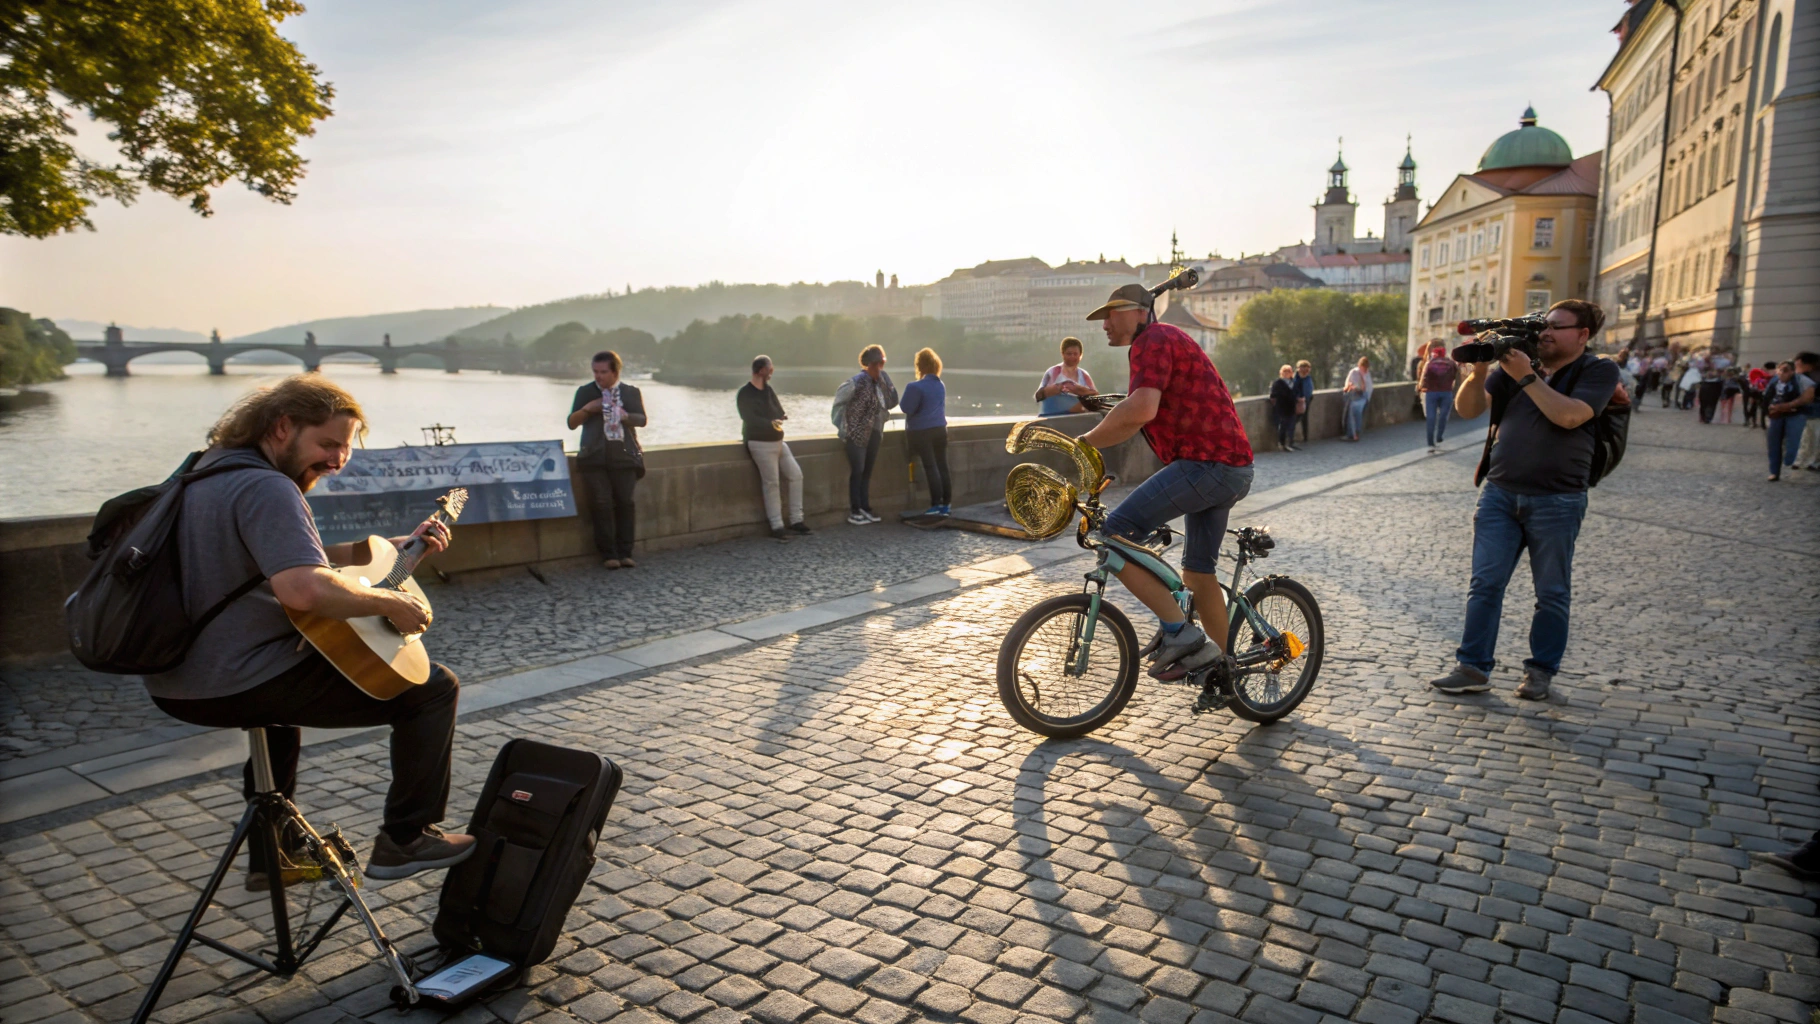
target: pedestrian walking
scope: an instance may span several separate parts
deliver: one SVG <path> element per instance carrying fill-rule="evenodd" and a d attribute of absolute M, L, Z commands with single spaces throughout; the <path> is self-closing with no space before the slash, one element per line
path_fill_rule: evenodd
<path fill-rule="evenodd" d="M 776 371 L 770 356 L 760 355 L 753 360 L 751 381 L 740 388 L 736 396 L 736 405 L 742 424 L 742 439 L 759 472 L 762 496 L 772 538 L 785 540 L 792 534 L 807 535 L 813 532 L 803 519 L 803 473 L 784 438 L 783 421 L 788 417 L 777 394 L 768 383 Z M 788 520 L 786 526 L 785 499 L 787 494 Z"/>
<path fill-rule="evenodd" d="M 1779 482 L 1781 469 L 1785 463 L 1794 468 L 1801 436 L 1807 420 L 1807 408 L 1815 401 L 1815 380 L 1797 372 L 1793 361 L 1785 361 L 1778 366 L 1778 376 L 1770 381 L 1766 390 L 1767 412 L 1769 419 L 1767 434 L 1769 468 L 1768 482 Z"/>
<path fill-rule="evenodd" d="M 1313 403 L 1315 388 L 1312 376 L 1312 364 L 1307 360 L 1300 360 L 1296 365 L 1295 379 L 1296 397 L 1296 421 L 1300 428 L 1302 444 L 1307 444 L 1309 440 L 1308 431 L 1309 412 Z"/>
<path fill-rule="evenodd" d="M 1690 358 L 1677 386 L 1678 408 L 1684 411 L 1693 408 L 1702 377 L 1701 368 L 1697 359 Z"/>
<path fill-rule="evenodd" d="M 607 570 L 634 568 L 635 520 L 634 487 L 646 470 L 635 430 L 648 424 L 640 390 L 620 379 L 622 360 L 615 351 L 601 351 L 591 361 L 594 380 L 577 388 L 567 422 L 569 429 L 582 429 L 577 465 L 586 489 L 596 547 Z"/>
<path fill-rule="evenodd" d="M 1767 420 L 1765 395 L 1769 381 L 1774 378 L 1776 365 L 1773 360 L 1764 363 L 1761 367 L 1753 367 L 1748 372 L 1745 391 L 1746 425 L 1767 429 Z"/>
<path fill-rule="evenodd" d="M 1733 410 L 1739 396 L 1743 390 L 1739 375 L 1735 367 L 1724 370 L 1721 377 L 1721 389 L 1718 405 L 1717 421 L 1728 425 L 1732 422 Z"/>
<path fill-rule="evenodd" d="M 1459 382 L 1459 368 L 1457 363 L 1447 355 L 1444 343 L 1437 341 L 1430 344 L 1428 358 L 1423 365 L 1419 378 L 1418 392 L 1422 393 L 1427 427 L 1428 450 L 1432 455 L 1439 452 L 1451 414 L 1455 390 Z"/>
<path fill-rule="evenodd" d="M 1297 401 L 1294 371 L 1292 366 L 1286 364 L 1280 367 L 1278 378 L 1272 381 L 1268 396 L 1280 451 L 1297 451 L 1292 442 L 1297 415 L 1296 411 Z"/>
<path fill-rule="evenodd" d="M 1092 378 L 1081 364 L 1083 345 L 1080 339 L 1071 336 L 1063 339 L 1060 349 L 1062 361 L 1045 371 L 1034 398 L 1040 403 L 1039 416 L 1062 415 L 1087 411 L 1079 398 L 1097 393 Z"/>
<path fill-rule="evenodd" d="M 1711 424 L 1714 420 L 1718 403 L 1723 391 L 1723 382 L 1722 375 L 1725 368 L 1729 367 L 1729 361 L 1715 355 L 1703 361 L 1700 370 L 1700 381 L 1697 387 L 1697 395 L 1700 423 Z"/>
<path fill-rule="evenodd" d="M 1370 362 L 1368 357 L 1360 357 L 1356 366 L 1348 372 L 1343 391 L 1346 402 L 1343 430 L 1345 440 L 1357 442 L 1361 438 L 1366 409 L 1373 389 L 1373 384 L 1370 372 Z"/>
<path fill-rule="evenodd" d="M 945 413 L 945 386 L 941 378 L 942 363 L 936 352 L 926 347 L 917 352 L 913 360 L 918 377 L 904 388 L 900 408 L 905 416 L 906 440 L 911 454 L 920 464 L 931 494 L 931 506 L 922 514 L 926 516 L 946 516 L 950 514 L 952 497 L 951 476 L 947 459 L 947 431 Z"/>
<path fill-rule="evenodd" d="M 849 485 L 850 513 L 846 522 L 852 525 L 865 525 L 879 522 L 881 518 L 871 510 L 869 493 L 870 481 L 882 440 L 882 432 L 888 410 L 898 407 L 899 397 L 896 387 L 884 370 L 886 355 L 882 347 L 875 344 L 862 349 L 859 360 L 862 370 L 839 387 L 834 402 L 834 417 L 845 448 L 850 470 Z"/>
<path fill-rule="evenodd" d="M 1796 462 L 1790 465 L 1809 470 L 1820 471 L 1820 396 L 1805 409 L 1806 425 L 1803 431 Z M 1809 350 L 1797 354 L 1794 360 L 1797 372 L 1820 384 L 1820 355 Z"/>

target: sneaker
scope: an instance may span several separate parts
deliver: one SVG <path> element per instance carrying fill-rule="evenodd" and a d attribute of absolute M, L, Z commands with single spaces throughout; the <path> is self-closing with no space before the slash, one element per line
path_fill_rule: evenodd
<path fill-rule="evenodd" d="M 803 521 L 798 521 L 788 525 L 787 530 L 792 533 L 803 536 L 807 536 L 812 535 L 814 531 Z"/>
<path fill-rule="evenodd" d="M 621 569 L 635 569 L 637 564 L 631 557 L 626 557 L 619 560 Z"/>
<path fill-rule="evenodd" d="M 1140 660 L 1148 660 L 1155 654 L 1160 647 L 1166 634 L 1159 627 L 1147 643 L 1139 649 L 1138 656 Z"/>
<path fill-rule="evenodd" d="M 780 540 L 788 540 L 790 535 L 781 525 L 770 529 L 770 535 L 773 539 Z"/>
<path fill-rule="evenodd" d="M 850 513 L 846 520 L 851 525 L 862 526 L 871 524 L 873 521 L 858 511 L 855 511 Z"/>
<path fill-rule="evenodd" d="M 1817 833 L 1804 844 L 1786 854 L 1767 854 L 1765 860 L 1798 878 L 1807 879 L 1820 879 L 1820 833 Z"/>
<path fill-rule="evenodd" d="M 941 517 L 946 515 L 941 505 L 933 505 L 924 512 L 920 514 L 923 517 Z"/>
<path fill-rule="evenodd" d="M 1524 680 L 1516 688 L 1515 695 L 1524 700 L 1545 700 L 1549 695 L 1552 675 L 1532 666 L 1525 666 Z"/>
<path fill-rule="evenodd" d="M 952 516 L 952 509 L 950 504 L 943 504 L 939 506 L 941 516 Z"/>
<path fill-rule="evenodd" d="M 1445 676 L 1432 680 L 1430 686 L 1434 689 L 1447 694 L 1463 694 L 1483 692 L 1489 689 L 1489 678 L 1486 673 L 1474 667 L 1457 663 L 1453 670 Z"/>
<path fill-rule="evenodd" d="M 861 514 L 871 523 L 878 523 L 882 521 L 882 518 L 878 516 L 869 509 L 862 509 Z"/>
<path fill-rule="evenodd" d="M 611 570 L 617 570 L 621 568 L 621 562 L 617 559 L 608 558 L 603 561 L 604 568 Z"/>
<path fill-rule="evenodd" d="M 461 834 L 445 834 L 433 826 L 428 826 L 414 840 L 401 846 L 383 831 L 378 837 L 364 872 L 368 877 L 383 880 L 401 879 L 423 871 L 449 867 L 464 861 L 475 851 L 476 841 L 473 836 Z"/>
<path fill-rule="evenodd" d="M 1205 647 L 1212 647 L 1216 657 L 1219 649 L 1209 644 L 1206 634 L 1199 625 L 1185 625 L 1181 630 L 1172 635 L 1165 633 L 1153 656 L 1150 674 L 1154 677 L 1170 666 Z"/>

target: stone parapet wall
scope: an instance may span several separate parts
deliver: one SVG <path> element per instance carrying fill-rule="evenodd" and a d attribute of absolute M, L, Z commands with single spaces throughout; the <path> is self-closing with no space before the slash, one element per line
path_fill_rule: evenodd
<path fill-rule="evenodd" d="M 637 488 L 638 551 L 652 552 L 702 545 L 767 532 L 756 468 L 739 442 L 656 447 L 646 453 L 647 475 Z M 0 521 L 0 660 L 52 655 L 65 649 L 62 603 L 89 571 L 82 547 L 93 518 L 89 514 Z M 469 573 L 594 555 L 586 501 L 579 517 L 457 526 L 452 550 L 429 561 L 443 573 Z M 1038 461 L 1065 470 L 1065 460 L 1056 453 L 1008 454 L 1003 444 L 1015 419 L 951 425 L 948 452 L 956 506 L 1001 498 L 1006 471 L 1021 461 Z M 805 518 L 814 526 L 834 526 L 846 517 L 847 463 L 841 443 L 833 435 L 790 438 L 791 449 L 803 470 Z M 918 469 L 913 483 L 904 432 L 887 430 L 872 482 L 873 507 L 882 515 L 927 507 L 927 493 Z M 1378 386 L 1368 412 L 1367 427 L 1410 420 L 1414 406 L 1413 386 L 1403 383 Z M 1159 465 L 1140 438 L 1106 452 L 1107 469 L 1127 485 L 1148 477 Z M 1253 446 L 1263 451 L 1275 445 L 1268 407 L 1263 398 L 1242 398 L 1236 404 Z M 1310 414 L 1310 438 L 1338 436 L 1343 402 L 1339 391 L 1317 391 Z M 1053 418 L 1046 422 L 1074 436 L 1087 431 L 1099 418 L 1081 415 Z"/>

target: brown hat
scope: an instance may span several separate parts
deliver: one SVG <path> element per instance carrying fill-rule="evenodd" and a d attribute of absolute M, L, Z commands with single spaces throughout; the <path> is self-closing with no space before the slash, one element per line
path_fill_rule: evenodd
<path fill-rule="evenodd" d="M 1103 320 L 1113 311 L 1134 308 L 1152 309 L 1154 299 L 1149 290 L 1142 285 L 1133 283 L 1122 286 L 1113 291 L 1108 301 L 1086 316 L 1088 321 Z"/>

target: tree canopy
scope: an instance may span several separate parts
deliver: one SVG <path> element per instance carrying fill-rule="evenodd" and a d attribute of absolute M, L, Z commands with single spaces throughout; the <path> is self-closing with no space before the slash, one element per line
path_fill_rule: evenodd
<path fill-rule="evenodd" d="M 525 347 L 526 368 L 537 372 L 576 373 L 578 367 L 586 367 L 595 353 L 609 350 L 617 352 L 626 365 L 642 368 L 655 368 L 657 364 L 657 341 L 651 333 L 625 327 L 596 332 L 578 321 L 556 325 Z"/>
<path fill-rule="evenodd" d="M 48 319 L 33 319 L 27 314 L 13 309 L 0 307 L 0 386 L 16 386 L 60 379 L 65 375 L 62 367 L 76 359 L 76 348 L 71 338 Z"/>
<path fill-rule="evenodd" d="M 296 144 L 331 113 L 332 86 L 277 29 L 280 22 L 305 10 L 296 0 L 160 0 L 156 2 L 11 0 L 0 6 L 0 233 L 40 238 L 93 226 L 88 214 L 99 198 L 130 203 L 142 187 L 183 199 L 201 216 L 211 215 L 210 191 L 236 178 L 265 198 L 288 204 L 305 169 Z M 107 124 L 122 161 L 110 164 L 92 163 L 72 146 L 74 111 Z"/>
<path fill-rule="evenodd" d="M 1264 393 L 1282 364 L 1310 360 L 1317 387 L 1335 387 L 1343 378 L 1345 369 L 1362 356 L 1371 356 L 1377 380 L 1401 379 L 1405 374 L 1401 355 L 1408 299 L 1394 294 L 1353 294 L 1322 288 L 1275 290 L 1253 299 L 1240 308 L 1228 336 L 1215 356 L 1223 376 L 1250 395 Z"/>

